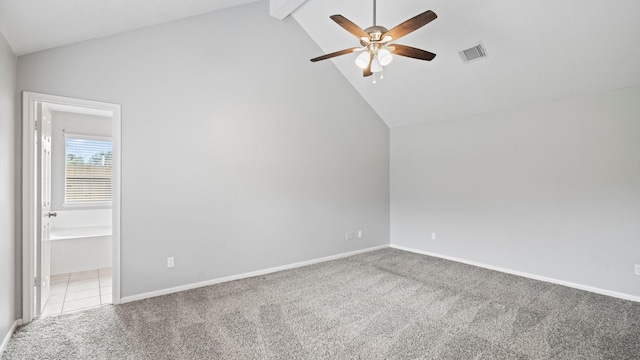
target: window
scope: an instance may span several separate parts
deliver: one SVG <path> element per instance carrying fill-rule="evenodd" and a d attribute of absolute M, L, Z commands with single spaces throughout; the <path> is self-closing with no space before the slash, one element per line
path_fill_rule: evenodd
<path fill-rule="evenodd" d="M 110 203 L 112 199 L 113 148 L 110 139 L 68 134 L 65 137 L 65 205 L 74 205 L 104 203 Z"/>

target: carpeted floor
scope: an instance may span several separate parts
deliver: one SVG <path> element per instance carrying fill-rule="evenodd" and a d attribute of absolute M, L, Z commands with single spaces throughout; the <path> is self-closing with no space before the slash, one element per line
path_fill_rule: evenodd
<path fill-rule="evenodd" d="M 1 359 L 452 359 L 640 359 L 640 304 L 425 256 L 392 249 L 385 249 L 343 259 L 253 278 L 226 283 L 117 306 L 112 306 L 38 320 L 18 329 Z"/>

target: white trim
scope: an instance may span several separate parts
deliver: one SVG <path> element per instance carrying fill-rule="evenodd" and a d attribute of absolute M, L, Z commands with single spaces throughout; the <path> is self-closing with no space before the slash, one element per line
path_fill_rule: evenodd
<path fill-rule="evenodd" d="M 479 267 L 501 272 L 518 276 L 546 282 L 569 287 L 590 292 L 631 301 L 640 302 L 640 297 L 638 296 L 598 288 L 590 286 L 537 275 L 499 267 L 459 258 L 421 250 L 403 246 L 391 244 L 390 247 L 396 249 L 424 255 L 426 255 L 453 261 Z"/>
<path fill-rule="evenodd" d="M 75 203 L 63 203 L 62 206 L 64 208 L 81 208 L 102 209 L 111 209 L 112 207 L 112 201 L 103 201 L 101 202 L 97 202 Z"/>
<path fill-rule="evenodd" d="M 22 325 L 22 319 L 17 319 L 19 320 L 15 320 L 9 331 L 4 338 L 1 345 L 0 346 L 0 358 L 2 355 L 6 350 L 13 334 L 18 326 Z"/>
<path fill-rule="evenodd" d="M 120 259 L 121 239 L 120 234 L 121 178 L 121 105 L 108 103 L 23 91 L 23 103 L 22 124 L 23 128 L 22 183 L 23 188 L 22 199 L 22 216 L 23 220 L 22 255 L 23 264 L 22 271 L 23 278 L 22 289 L 22 323 L 26 324 L 34 319 L 34 293 L 33 289 L 34 267 L 34 250 L 36 201 L 35 197 L 36 179 L 34 146 L 35 142 L 35 104 L 39 102 L 57 105 L 75 107 L 108 113 L 112 115 L 113 132 L 112 137 L 114 157 L 113 190 L 113 199 L 112 203 L 113 215 L 113 233 L 112 237 L 113 261 L 113 304 L 119 304 L 121 280 L 120 275 Z"/>
<path fill-rule="evenodd" d="M 261 270 L 210 280 L 175 287 L 161 290 L 154 291 L 136 295 L 121 298 L 121 303 L 126 303 L 145 299 L 193 289 L 221 283 L 248 278 L 267 274 L 306 266 L 310 265 L 339 259 L 359 254 L 378 250 L 388 248 L 390 245 L 383 245 L 364 249 L 320 258 L 290 264 Z"/>
<path fill-rule="evenodd" d="M 63 130 L 63 136 L 66 143 L 67 138 L 82 140 L 90 140 L 106 142 L 112 142 L 112 137 L 110 136 L 106 136 L 88 135 L 76 133 L 67 133 L 67 132 Z"/>
<path fill-rule="evenodd" d="M 121 106 L 119 105 L 113 109 L 112 135 L 113 147 L 113 182 L 112 205 L 112 277 L 113 281 L 112 288 L 112 303 L 116 305 L 120 304 L 121 290 L 121 185 L 122 163 L 122 158 L 121 154 L 122 146 L 121 142 L 122 136 Z"/>
<path fill-rule="evenodd" d="M 27 323 L 33 319 L 34 280 L 34 253 L 35 223 L 34 223 L 36 208 L 34 195 L 36 186 L 34 153 L 35 135 L 35 123 L 32 119 L 36 118 L 35 109 L 35 101 L 30 93 L 25 92 L 23 95 L 23 118 L 22 185 L 23 192 L 22 197 L 22 223 L 23 227 L 22 232 L 22 261 L 23 265 L 22 274 L 22 308 L 23 320 Z"/>

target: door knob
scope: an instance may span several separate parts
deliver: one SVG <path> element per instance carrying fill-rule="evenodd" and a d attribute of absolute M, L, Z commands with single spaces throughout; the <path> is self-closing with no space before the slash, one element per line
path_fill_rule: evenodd
<path fill-rule="evenodd" d="M 44 215 L 50 218 L 53 217 L 57 217 L 57 213 L 55 212 L 48 212 L 48 214 Z"/>

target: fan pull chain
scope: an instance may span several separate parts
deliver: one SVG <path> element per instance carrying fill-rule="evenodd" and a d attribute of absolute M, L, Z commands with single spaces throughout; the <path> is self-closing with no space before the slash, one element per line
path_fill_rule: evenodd
<path fill-rule="evenodd" d="M 376 78 L 376 73 L 373 73 L 373 84 L 376 84 L 377 83 Z"/>

